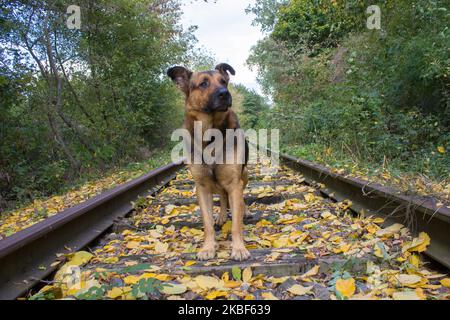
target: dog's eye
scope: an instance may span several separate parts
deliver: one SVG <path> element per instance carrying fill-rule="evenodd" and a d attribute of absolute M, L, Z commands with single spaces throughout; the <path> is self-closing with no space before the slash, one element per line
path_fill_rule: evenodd
<path fill-rule="evenodd" d="M 209 86 L 209 82 L 208 81 L 204 81 L 200 83 L 200 87 L 203 88 L 207 88 Z"/>
<path fill-rule="evenodd" d="M 225 86 L 226 84 L 227 86 L 227 81 L 226 83 L 225 79 L 221 79 L 220 82 L 221 84 Z"/>

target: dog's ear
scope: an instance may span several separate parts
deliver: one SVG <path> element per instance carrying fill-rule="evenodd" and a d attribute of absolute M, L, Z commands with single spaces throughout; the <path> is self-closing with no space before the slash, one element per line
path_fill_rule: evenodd
<path fill-rule="evenodd" d="M 189 70 L 184 67 L 180 66 L 176 66 L 169 69 L 168 68 L 167 74 L 177 86 L 179 89 L 183 91 L 186 95 L 189 94 L 189 85 L 190 79 L 193 73 Z"/>
<path fill-rule="evenodd" d="M 229 64 L 223 63 L 220 64 L 215 67 L 216 71 L 217 70 L 226 77 L 226 80 L 229 81 L 230 77 L 229 73 L 234 76 L 236 73 L 233 67 L 232 68 Z"/>

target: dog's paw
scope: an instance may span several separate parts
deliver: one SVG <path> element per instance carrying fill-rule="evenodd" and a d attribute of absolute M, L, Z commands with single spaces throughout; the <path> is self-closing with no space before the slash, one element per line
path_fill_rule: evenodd
<path fill-rule="evenodd" d="M 240 246 L 233 246 L 232 249 L 231 258 L 234 260 L 239 261 L 243 261 L 249 259 L 251 256 L 250 252 L 242 245 L 238 245 Z"/>
<path fill-rule="evenodd" d="M 197 254 L 197 259 L 203 261 L 209 260 L 214 258 L 216 254 L 216 252 L 215 247 L 203 247 Z"/>

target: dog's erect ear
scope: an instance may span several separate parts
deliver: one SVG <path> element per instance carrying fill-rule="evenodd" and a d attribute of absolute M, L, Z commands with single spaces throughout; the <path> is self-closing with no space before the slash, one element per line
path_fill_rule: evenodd
<path fill-rule="evenodd" d="M 189 92 L 189 82 L 191 77 L 193 73 L 189 70 L 184 67 L 180 66 L 176 66 L 171 68 L 167 71 L 167 75 L 170 77 L 180 90 L 181 90 L 187 95 Z"/>
<path fill-rule="evenodd" d="M 229 81 L 230 77 L 228 72 L 232 73 L 231 74 L 231 75 L 235 75 L 236 73 L 233 67 L 232 68 L 229 64 L 223 63 L 220 64 L 215 67 L 216 71 L 217 70 L 221 73 L 226 77 L 227 81 Z"/>

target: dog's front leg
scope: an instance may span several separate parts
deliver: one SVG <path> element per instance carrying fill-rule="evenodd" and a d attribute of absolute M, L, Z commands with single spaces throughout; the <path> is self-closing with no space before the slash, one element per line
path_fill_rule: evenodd
<path fill-rule="evenodd" d="M 231 208 L 232 214 L 232 251 L 231 258 L 235 260 L 240 261 L 246 260 L 250 257 L 250 253 L 245 247 L 243 235 L 243 220 L 245 209 L 245 204 L 243 194 L 243 187 L 242 183 L 234 183 L 229 190 L 229 200 Z"/>
<path fill-rule="evenodd" d="M 202 216 L 203 220 L 204 228 L 204 234 L 205 238 L 203 246 L 197 254 L 197 258 L 200 260 L 208 260 L 214 258 L 216 253 L 216 247 L 215 234 L 213 214 L 213 196 L 211 190 L 207 186 L 197 185 L 197 195 Z"/>

